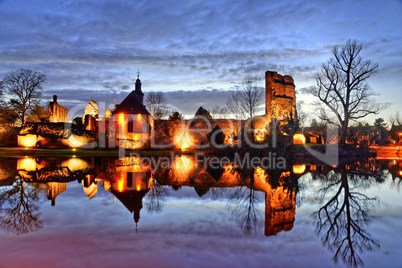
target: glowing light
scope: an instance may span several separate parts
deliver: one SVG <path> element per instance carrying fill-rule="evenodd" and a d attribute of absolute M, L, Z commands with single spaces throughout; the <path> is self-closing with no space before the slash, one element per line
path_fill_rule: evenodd
<path fill-rule="evenodd" d="M 17 170 L 34 171 L 37 169 L 37 165 L 35 159 L 33 158 L 24 158 L 22 159 L 18 159 L 17 162 Z"/>
<path fill-rule="evenodd" d="M 25 135 L 18 135 L 18 146 L 25 147 L 35 147 L 36 144 L 38 140 L 37 139 L 37 135 L 32 134 L 29 134 Z"/>
<path fill-rule="evenodd" d="M 69 170 L 74 172 L 75 171 L 83 170 L 91 168 L 90 167 L 90 165 L 86 161 L 82 159 L 76 158 L 73 156 L 74 157 L 62 162 L 61 165 L 64 166 L 68 167 Z"/>
<path fill-rule="evenodd" d="M 400 172 L 399 170 L 399 175 L 402 176 L 402 169 Z"/>
<path fill-rule="evenodd" d="M 136 186 L 136 190 L 139 191 L 141 190 L 141 185 L 137 184 Z"/>
<path fill-rule="evenodd" d="M 306 165 L 293 165 L 292 169 L 293 171 L 293 173 L 298 174 L 303 174 L 301 173 L 305 172 L 306 168 Z"/>
<path fill-rule="evenodd" d="M 268 133 L 266 129 L 256 129 L 254 135 L 255 141 L 259 142 L 263 142 L 265 140 L 267 133 Z"/>
<path fill-rule="evenodd" d="M 257 167 L 254 172 L 256 178 L 263 179 L 265 180 L 267 177 L 266 171 L 262 168 L 261 167 Z"/>
<path fill-rule="evenodd" d="M 184 156 L 176 157 L 175 159 L 174 166 L 175 170 L 180 172 L 181 173 L 186 173 L 195 166 L 194 165 L 193 159 L 189 158 L 191 157 L 186 156 L 182 155 Z"/>
<path fill-rule="evenodd" d="M 174 137 L 174 142 L 177 147 L 178 147 L 183 151 L 189 149 L 193 145 L 193 141 L 188 131 L 189 130 L 181 129 L 176 135 L 175 139 Z"/>
<path fill-rule="evenodd" d="M 121 192 L 122 192 L 124 188 L 124 184 L 125 180 L 123 175 L 122 175 L 117 182 L 118 187 L 118 191 Z"/>
<path fill-rule="evenodd" d="M 296 133 L 295 135 L 294 133 L 293 140 L 293 144 L 304 144 L 306 143 L 306 139 L 304 135 L 300 133 Z"/>
<path fill-rule="evenodd" d="M 142 116 L 141 114 L 137 114 L 137 119 L 140 120 L 141 120 Z"/>

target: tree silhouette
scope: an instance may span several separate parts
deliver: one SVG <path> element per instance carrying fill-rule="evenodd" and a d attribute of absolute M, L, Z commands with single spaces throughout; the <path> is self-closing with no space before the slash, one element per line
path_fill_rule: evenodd
<path fill-rule="evenodd" d="M 9 107 L 16 113 L 21 120 L 21 124 L 24 125 L 27 114 L 36 104 L 40 102 L 42 93 L 42 86 L 46 81 L 46 76 L 38 72 L 35 72 L 31 70 L 21 69 L 16 71 L 6 74 L 4 79 L 0 83 L 0 88 L 10 95 Z"/>
<path fill-rule="evenodd" d="M 168 194 L 166 189 L 154 178 L 152 178 L 152 180 L 149 191 L 145 197 L 145 206 L 148 212 L 155 212 L 157 213 L 162 212 L 164 205 L 164 199 Z"/>
<path fill-rule="evenodd" d="M 254 169 L 250 169 L 238 170 L 239 178 L 240 185 L 245 185 L 234 188 L 229 195 L 228 207 L 232 210 L 232 215 L 235 217 L 244 233 L 247 236 L 256 235 L 258 227 L 262 225 L 262 214 L 258 211 L 257 206 L 259 202 L 254 187 Z"/>
<path fill-rule="evenodd" d="M 44 201 L 45 193 L 45 189 L 32 183 L 28 184 L 19 179 L 17 179 L 13 185 L 0 192 L 0 228 L 13 233 L 22 234 L 35 231 L 43 227 L 40 218 L 39 205 Z"/>
<path fill-rule="evenodd" d="M 348 174 L 345 167 L 342 167 L 341 172 L 337 173 L 330 172 L 328 175 L 322 175 L 321 179 L 325 182 L 325 186 L 320 190 L 323 199 L 329 198 L 323 206 L 316 212 L 312 214 L 316 222 L 316 232 L 321 238 L 323 245 L 335 252 L 333 259 L 336 264 L 340 259 L 350 267 L 357 267 L 364 264 L 358 254 L 364 251 L 370 251 L 380 247 L 379 242 L 372 238 L 370 234 L 364 229 L 371 221 L 373 217 L 370 213 L 371 209 L 380 206 L 380 201 L 378 197 L 371 198 L 360 192 L 355 188 L 350 186 L 350 181 L 357 180 L 357 186 L 362 178 L 358 175 Z"/>
<path fill-rule="evenodd" d="M 346 139 L 347 131 L 350 121 L 355 121 L 371 114 L 377 114 L 389 106 L 388 104 L 376 103 L 373 97 L 375 93 L 366 82 L 378 69 L 378 64 L 361 57 L 362 44 L 355 40 L 348 40 L 344 46 L 340 47 L 334 47 L 332 53 L 334 57 L 322 66 L 321 71 L 316 77 L 316 87 L 311 88 L 310 93 L 319 99 L 318 105 L 323 104 L 318 115 L 325 122 L 339 126 L 341 130 L 340 144 L 344 144 Z"/>

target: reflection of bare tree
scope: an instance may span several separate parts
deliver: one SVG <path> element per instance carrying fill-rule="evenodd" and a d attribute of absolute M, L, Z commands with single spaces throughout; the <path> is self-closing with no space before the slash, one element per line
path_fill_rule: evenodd
<path fill-rule="evenodd" d="M 366 250 L 370 251 L 380 246 L 364 228 L 369 224 L 372 219 L 372 215 L 370 215 L 370 210 L 375 207 L 380 205 L 380 201 L 377 197 L 371 198 L 353 188 L 349 184 L 349 180 L 359 180 L 360 176 L 348 174 L 344 167 L 340 174 L 331 172 L 321 178 L 325 181 L 325 186 L 320 191 L 324 199 L 334 193 L 329 199 L 317 212 L 313 213 L 313 216 L 316 221 L 316 233 L 322 235 L 321 239 L 324 245 L 335 252 L 333 259 L 335 263 L 340 259 L 350 267 L 355 267 L 364 264 L 358 254 Z"/>
<path fill-rule="evenodd" d="M 0 228 L 13 233 L 20 234 L 36 231 L 42 227 L 42 223 L 40 219 L 40 213 L 38 212 L 40 203 L 44 200 L 44 196 L 45 190 L 38 185 L 32 184 L 27 184 L 18 179 L 13 185 L 0 192 Z"/>
<path fill-rule="evenodd" d="M 164 199 L 168 194 L 166 189 L 161 185 L 159 183 L 155 178 L 152 178 L 150 185 L 150 189 L 145 198 L 145 206 L 148 212 L 154 212 L 158 213 L 162 211 L 164 206 Z"/>
<path fill-rule="evenodd" d="M 242 186 L 234 188 L 234 189 L 230 194 L 228 205 L 232 209 L 232 213 L 236 218 L 244 232 L 245 235 L 257 235 L 257 229 L 262 223 L 262 217 L 256 206 L 259 202 L 254 189 L 254 169 L 249 170 L 238 171 L 239 175 L 241 181 L 246 183 L 247 187 Z"/>

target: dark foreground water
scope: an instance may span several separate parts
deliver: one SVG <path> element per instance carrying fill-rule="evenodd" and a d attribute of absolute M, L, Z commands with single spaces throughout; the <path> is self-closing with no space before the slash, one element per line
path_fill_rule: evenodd
<path fill-rule="evenodd" d="M 192 156 L 172 156 L 164 158 L 30 158 L 1 158 L 0 167 L 0 267 L 354 267 L 402 267 L 402 206 L 401 187 L 402 162 L 398 159 L 380 161 L 375 159 L 339 166 L 288 165 L 283 169 L 255 168 L 223 162 L 222 167 L 209 165 Z"/>

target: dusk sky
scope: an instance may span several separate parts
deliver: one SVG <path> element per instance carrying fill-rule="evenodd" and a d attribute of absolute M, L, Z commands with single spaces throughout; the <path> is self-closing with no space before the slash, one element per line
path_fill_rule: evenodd
<path fill-rule="evenodd" d="M 322 64 L 332 56 L 331 49 L 334 45 L 344 45 L 349 38 L 361 41 L 364 46 L 362 55 L 379 63 L 378 73 L 372 76 L 369 81 L 374 90 L 381 95 L 376 97 L 379 102 L 390 102 L 392 106 L 378 116 L 386 119 L 402 107 L 402 0 L 370 1 L 289 1 L 183 1 L 179 0 L 157 1 L 90 0 L 84 1 L 0 0 L 0 80 L 8 72 L 23 68 L 42 72 L 48 77 L 44 89 L 44 104 L 51 100 L 53 94 L 58 94 L 60 104 L 71 109 L 75 105 L 88 103 L 90 99 L 111 105 L 115 96 L 119 104 L 134 88 L 134 82 L 139 68 L 143 92 L 164 91 L 170 105 L 177 106 L 184 114 L 193 115 L 199 106 L 209 109 L 216 105 L 224 106 L 231 90 L 248 74 L 263 76 L 266 70 L 276 71 L 283 75 L 291 75 L 295 81 L 298 101 L 309 102 L 315 100 L 302 89 L 315 85 L 313 77 L 319 70 Z M 308 104 L 303 109 L 309 113 L 313 111 Z"/>

